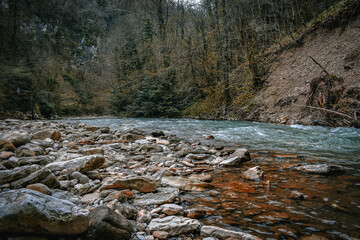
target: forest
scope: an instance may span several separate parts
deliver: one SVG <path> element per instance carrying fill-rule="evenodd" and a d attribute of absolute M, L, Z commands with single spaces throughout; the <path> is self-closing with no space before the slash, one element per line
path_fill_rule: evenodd
<path fill-rule="evenodd" d="M 269 62 L 274 54 L 295 44 L 301 44 L 303 34 L 331 16 L 331 27 L 341 23 L 335 18 L 352 13 L 355 8 L 359 10 L 360 0 L 202 0 L 197 2 L 186 0 L 0 0 L 0 116 L 15 116 L 25 114 L 32 118 L 44 117 L 98 115 L 110 115 L 133 117 L 198 117 L 220 119 L 240 111 L 249 111 L 257 105 L 253 100 L 255 93 L 264 87 Z"/>

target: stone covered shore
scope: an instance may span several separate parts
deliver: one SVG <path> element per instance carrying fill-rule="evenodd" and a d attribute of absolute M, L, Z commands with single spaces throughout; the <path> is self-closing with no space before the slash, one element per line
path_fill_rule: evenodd
<path fill-rule="evenodd" d="M 184 141 L 174 135 L 167 136 L 162 132 L 148 132 L 138 129 L 110 129 L 106 127 L 95 127 L 84 124 L 68 124 L 60 122 L 9 120 L 0 121 L 0 239 L 137 239 L 141 240 L 164 239 L 260 239 L 244 232 L 235 232 L 212 226 L 205 226 L 198 220 L 206 216 L 206 210 L 198 208 L 187 209 L 182 206 L 180 195 L 181 191 L 201 191 L 210 187 L 211 171 L 220 167 L 235 167 L 250 159 L 250 153 L 245 149 L 229 149 L 219 146 Z M 261 169 L 254 168 L 248 172 L 247 178 L 257 180 L 262 174 Z"/>

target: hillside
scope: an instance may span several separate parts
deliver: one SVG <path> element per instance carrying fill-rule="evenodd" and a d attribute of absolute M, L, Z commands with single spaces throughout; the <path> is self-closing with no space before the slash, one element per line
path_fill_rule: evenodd
<path fill-rule="evenodd" d="M 360 119 L 359 115 L 355 116 L 356 112 L 360 110 L 360 17 L 355 17 L 345 26 L 338 27 L 334 29 L 321 28 L 305 36 L 301 44 L 278 53 L 270 65 L 268 74 L 266 78 L 266 85 L 253 99 L 259 107 L 245 119 L 249 120 L 291 124 L 315 124 L 335 126 L 353 126 L 359 124 L 354 120 Z M 320 110 L 326 109 L 331 111 Z"/>

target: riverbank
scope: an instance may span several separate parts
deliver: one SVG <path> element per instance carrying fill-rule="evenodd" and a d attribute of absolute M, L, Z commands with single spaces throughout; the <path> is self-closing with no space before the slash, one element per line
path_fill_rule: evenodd
<path fill-rule="evenodd" d="M 195 209 L 184 209 L 180 204 L 179 192 L 183 191 L 200 190 L 206 187 L 207 172 L 211 171 L 220 163 L 224 161 L 226 156 L 235 151 L 192 143 L 181 142 L 176 136 L 165 136 L 163 132 L 155 132 L 147 133 L 141 130 L 132 128 L 120 131 L 112 130 L 107 127 L 94 127 L 83 124 L 72 125 L 57 122 L 6 120 L 0 123 L 1 135 L 0 198 L 4 200 L 0 206 L 0 229 L 3 236 L 25 236 L 29 235 L 43 239 L 58 237 L 88 239 L 105 239 L 104 236 L 123 239 L 165 239 L 171 236 L 181 239 L 186 236 L 195 239 L 202 237 L 219 236 L 257 238 L 246 233 L 234 232 L 200 224 L 197 218 L 204 217 L 204 210 Z M 233 163 L 250 160 L 248 151 L 244 150 L 233 156 Z"/>
<path fill-rule="evenodd" d="M 332 164 L 325 164 L 295 155 L 274 155 L 276 161 L 264 155 L 251 153 L 242 147 L 221 146 L 210 139 L 187 140 L 158 130 L 146 131 L 131 126 L 120 128 L 101 127 L 83 123 L 67 123 L 61 122 L 8 120 L 0 122 L 1 139 L 0 192 L 1 203 L 0 208 L 0 230 L 2 238 L 29 236 L 39 239 L 106 239 L 112 238 L 149 240 L 154 239 L 217 239 L 257 239 L 265 236 L 304 237 L 311 236 L 311 230 L 306 230 L 304 234 L 289 225 L 285 232 L 272 226 L 279 223 L 287 225 L 295 221 L 298 227 L 303 228 L 302 223 L 307 221 L 309 229 L 314 228 L 315 224 L 309 224 L 313 219 L 301 214 L 290 213 L 276 201 L 269 203 L 267 198 L 274 196 L 290 206 L 313 203 L 317 199 L 315 190 L 308 191 L 307 186 L 314 186 L 314 181 L 322 180 L 316 186 L 326 194 L 338 195 L 326 186 L 335 186 L 328 183 L 326 175 L 343 174 L 346 168 Z M 265 233 L 254 231 L 252 226 L 243 221 L 234 220 L 229 226 L 214 219 L 230 212 L 232 216 L 251 220 L 253 224 L 267 225 Z M 341 201 L 330 199 L 328 205 L 338 211 L 348 211 Z M 294 180 L 302 182 L 297 188 L 285 182 Z M 265 198 L 257 194 L 272 193 Z M 234 209 L 237 205 L 242 207 L 234 213 Z M 335 181 L 344 186 L 340 178 Z M 291 159 L 290 165 L 284 161 Z M 274 166 L 276 162 L 283 162 Z"/>

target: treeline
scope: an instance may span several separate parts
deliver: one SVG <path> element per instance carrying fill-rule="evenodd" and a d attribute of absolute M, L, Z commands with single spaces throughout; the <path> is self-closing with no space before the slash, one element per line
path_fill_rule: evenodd
<path fill-rule="evenodd" d="M 359 0 L 205 0 L 198 3 L 184 0 L 46 0 L 0 0 L 0 112 L 3 116 L 14 111 L 28 112 L 48 117 L 59 115 L 108 114 L 141 117 L 158 117 L 197 116 L 211 118 L 219 118 L 236 114 L 244 114 L 257 105 L 250 101 L 255 93 L 263 87 L 267 68 L 268 55 L 294 42 L 302 32 L 325 12 L 335 11 L 340 7 L 352 8 L 359 5 Z"/>

